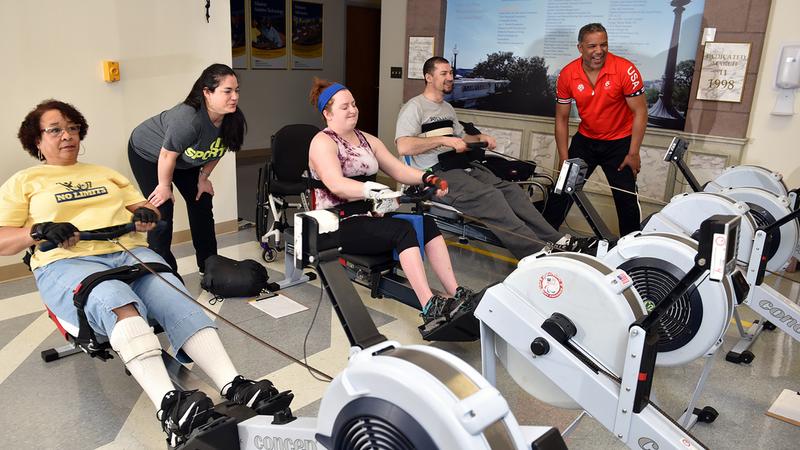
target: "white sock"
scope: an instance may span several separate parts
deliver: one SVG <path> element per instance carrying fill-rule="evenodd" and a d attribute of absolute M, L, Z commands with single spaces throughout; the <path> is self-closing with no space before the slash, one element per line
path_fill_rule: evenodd
<path fill-rule="evenodd" d="M 216 329 L 209 327 L 200 330 L 190 337 L 186 341 L 182 348 L 185 353 L 208 375 L 217 386 L 221 390 L 239 374 L 235 368 L 222 344 Z"/>
<path fill-rule="evenodd" d="M 126 367 L 154 404 L 157 410 L 161 408 L 161 402 L 166 393 L 175 389 L 168 375 L 160 354 L 160 346 L 157 351 L 153 348 L 141 355 L 135 357 L 126 363 Z M 113 349 L 121 354 L 136 352 L 132 343 L 133 339 L 142 337 L 149 338 L 148 334 L 158 341 L 151 328 L 141 316 L 137 316 L 119 320 L 113 329 L 109 340 Z"/>

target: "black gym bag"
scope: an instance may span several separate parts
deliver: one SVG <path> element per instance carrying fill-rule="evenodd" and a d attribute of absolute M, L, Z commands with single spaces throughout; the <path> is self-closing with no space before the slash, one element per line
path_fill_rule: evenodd
<path fill-rule="evenodd" d="M 268 275 L 265 267 L 258 262 L 251 259 L 238 261 L 219 255 L 212 255 L 205 260 L 205 272 L 201 280 L 201 288 L 219 297 L 250 297 L 260 295 L 263 291 L 268 289 Z"/>

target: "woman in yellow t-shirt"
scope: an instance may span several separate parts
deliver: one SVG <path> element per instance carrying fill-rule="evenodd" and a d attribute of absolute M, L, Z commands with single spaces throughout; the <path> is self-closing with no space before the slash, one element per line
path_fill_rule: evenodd
<path fill-rule="evenodd" d="M 74 288 L 88 276 L 98 272 L 135 264 L 139 261 L 165 263 L 163 258 L 148 248 L 142 232 L 121 238 L 130 252 L 121 251 L 115 243 L 100 241 L 81 241 L 77 230 L 95 230 L 133 222 L 139 232 L 152 230 L 160 214 L 124 176 L 110 168 L 78 162 L 79 145 L 89 129 L 83 114 L 68 103 L 48 99 L 36 106 L 23 121 L 17 134 L 25 151 L 43 163 L 14 173 L 0 188 L 0 255 L 13 255 L 41 242 L 48 241 L 59 247 L 49 252 L 35 251 L 31 260 L 31 267 L 43 301 L 60 320 L 78 329 L 77 311 L 72 302 Z M 181 444 L 192 430 L 209 420 L 213 404 L 203 392 L 176 390 L 169 378 L 161 358 L 161 346 L 148 321 L 158 322 L 164 329 L 173 347 L 188 355 L 214 382 L 230 401 L 253 406 L 261 414 L 275 413 L 273 400 L 280 395 L 269 380 L 252 381 L 243 377 L 235 369 L 218 336 L 215 325 L 197 304 L 187 299 L 188 291 L 174 274 L 168 272 L 162 276 L 181 291 L 167 289 L 155 275 L 146 275 L 130 284 L 117 280 L 103 281 L 92 290 L 84 309 L 90 326 L 97 333 L 108 337 L 111 345 L 155 405 L 169 445 Z"/>

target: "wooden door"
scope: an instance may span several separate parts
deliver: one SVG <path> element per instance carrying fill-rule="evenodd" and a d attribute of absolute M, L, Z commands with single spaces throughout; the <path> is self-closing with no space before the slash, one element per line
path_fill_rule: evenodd
<path fill-rule="evenodd" d="M 379 80 L 380 36 L 380 9 L 348 5 L 346 23 L 346 50 L 345 83 L 353 94 L 359 109 L 359 117 L 358 128 L 374 135 L 378 133 L 378 102 Z"/>

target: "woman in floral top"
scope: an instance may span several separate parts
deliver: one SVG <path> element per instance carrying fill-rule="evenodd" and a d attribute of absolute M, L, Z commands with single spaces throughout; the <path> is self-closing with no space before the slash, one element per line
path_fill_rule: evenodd
<path fill-rule="evenodd" d="M 404 164 L 394 156 L 378 138 L 357 129 L 358 108 L 351 92 L 342 85 L 315 78 L 310 95 L 310 101 L 324 117 L 327 127 L 315 136 L 311 143 L 309 153 L 309 165 L 312 178 L 322 181 L 325 187 L 314 190 L 315 209 L 324 209 L 350 202 L 379 197 L 381 192 L 390 190 L 387 186 L 371 181 L 358 181 L 354 177 L 374 176 L 380 169 L 396 181 L 409 185 L 422 184 L 425 173 Z M 424 250 L 433 269 L 449 297 L 435 295 L 429 288 L 416 233 L 410 222 L 389 216 L 361 214 L 347 217 L 339 224 L 342 252 L 357 254 L 381 254 L 396 250 L 403 270 L 420 302 L 424 323 L 448 315 L 473 293 L 457 283 L 445 242 L 433 220 L 428 217 L 423 218 Z M 443 195 L 447 192 L 439 190 L 436 195 Z"/>

